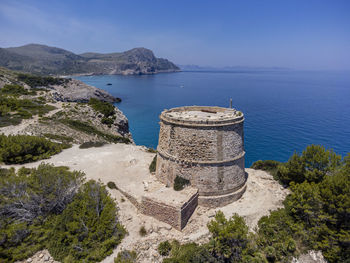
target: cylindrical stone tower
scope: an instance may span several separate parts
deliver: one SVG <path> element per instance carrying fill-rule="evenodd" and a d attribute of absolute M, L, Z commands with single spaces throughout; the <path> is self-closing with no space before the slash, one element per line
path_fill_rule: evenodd
<path fill-rule="evenodd" d="M 192 186 L 198 189 L 199 193 L 199 197 L 198 201 L 200 205 L 212 207 L 216 207 L 225 205 L 240 198 L 244 192 L 246 187 L 246 175 L 244 169 L 244 136 L 243 127 L 244 117 L 242 113 L 234 109 L 217 107 L 193 106 L 181 107 L 163 111 L 160 116 L 160 128 L 157 159 L 156 178 L 170 187 L 174 184 L 174 179 L 179 176 L 189 180 Z"/>

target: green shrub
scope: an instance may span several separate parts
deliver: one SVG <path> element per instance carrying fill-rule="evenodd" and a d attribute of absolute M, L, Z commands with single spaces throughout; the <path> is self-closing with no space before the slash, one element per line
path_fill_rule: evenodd
<path fill-rule="evenodd" d="M 110 181 L 110 182 L 107 183 L 108 188 L 113 189 L 118 189 L 115 183 Z"/>
<path fill-rule="evenodd" d="M 81 149 L 85 149 L 95 147 L 101 147 L 106 144 L 103 142 L 96 141 L 98 142 L 88 141 L 90 142 L 85 142 L 80 145 L 79 148 Z"/>
<path fill-rule="evenodd" d="M 108 125 L 108 127 L 112 127 L 110 126 L 114 123 L 114 119 L 105 117 L 104 116 L 101 120 L 101 123 L 104 124 Z"/>
<path fill-rule="evenodd" d="M 273 175 L 274 175 L 277 173 L 277 169 L 278 167 L 281 163 L 277 161 L 271 160 L 258 160 L 252 164 L 250 168 L 254 169 L 263 170 L 269 172 Z"/>
<path fill-rule="evenodd" d="M 147 231 L 144 226 L 141 226 L 139 230 L 140 237 L 141 236 L 146 236 L 147 235 Z"/>
<path fill-rule="evenodd" d="M 137 261 L 137 253 L 135 251 L 123 250 L 118 253 L 117 258 L 114 259 L 114 263 L 136 263 Z"/>
<path fill-rule="evenodd" d="M 182 245 L 180 245 L 176 242 L 172 242 L 171 256 L 170 258 L 166 258 L 162 261 L 165 263 L 182 263 L 186 262 L 211 263 L 218 263 L 221 261 L 216 260 L 214 256 L 209 252 L 206 246 L 200 246 L 194 243 L 190 243 Z"/>
<path fill-rule="evenodd" d="M 312 182 L 321 182 L 324 177 L 330 172 L 340 165 L 341 160 L 341 156 L 337 155 L 331 150 L 326 150 L 323 146 L 317 145 L 310 145 L 303 151 L 301 155 L 294 153 L 287 163 L 278 167 L 278 170 L 276 175 L 279 180 L 283 183 L 288 185 L 290 182 L 301 183 L 305 181 Z"/>
<path fill-rule="evenodd" d="M 22 260 L 31 256 L 39 250 L 44 249 L 48 239 L 51 226 L 57 215 L 61 213 L 73 198 L 84 179 L 83 174 L 79 172 L 70 172 L 67 167 L 55 167 L 47 164 L 43 164 L 36 168 L 31 169 L 21 168 L 16 174 L 13 169 L 10 176 L 0 176 L 0 241 L 0 262 L 13 262 L 17 260 Z"/>
<path fill-rule="evenodd" d="M 27 74 L 23 74 L 21 73 L 17 75 L 17 79 L 25 83 L 31 87 L 33 88 L 38 87 L 45 87 L 51 85 L 61 85 L 65 84 L 69 82 L 69 79 L 61 78 L 50 77 L 44 76 L 39 76 Z"/>
<path fill-rule="evenodd" d="M 147 152 L 152 153 L 157 153 L 157 150 L 156 150 L 152 148 L 147 148 Z"/>
<path fill-rule="evenodd" d="M 105 187 L 94 181 L 90 181 L 84 184 L 84 174 L 76 171 L 72 172 L 66 167 L 56 167 L 46 164 L 42 164 L 36 169 L 21 168 L 16 175 L 12 169 L 10 175 L 0 176 L 0 262 L 8 263 L 27 258 L 46 247 L 54 258 L 63 262 L 98 262 L 111 253 L 125 235 L 125 229 L 119 224 L 117 216 L 117 209 L 113 200 L 109 195 Z"/>
<path fill-rule="evenodd" d="M 209 250 L 212 255 L 215 255 L 216 258 L 223 262 L 236 262 L 241 260 L 243 252 L 247 246 L 248 242 L 248 228 L 245 223 L 244 219 L 236 214 L 232 216 L 229 220 L 226 219 L 223 213 L 220 211 L 215 214 L 215 219 L 208 223 L 208 228 L 211 234 L 212 234 L 212 238 L 208 245 Z"/>
<path fill-rule="evenodd" d="M 185 186 L 190 184 L 190 181 L 182 177 L 178 176 L 176 176 L 175 180 L 174 178 L 174 183 L 173 188 L 175 191 L 179 191 L 183 190 Z"/>
<path fill-rule="evenodd" d="M 32 136 L 22 135 L 11 135 L 7 136 L 3 135 L 0 135 L 0 162 L 5 162 L 3 163 L 10 164 L 25 163 L 47 158 L 62 151 L 63 147 L 61 144 L 55 143 L 48 140 L 44 138 Z"/>
<path fill-rule="evenodd" d="M 23 87 L 19 85 L 14 84 L 5 84 L 1 90 L 0 88 L 0 93 L 6 95 L 18 96 L 25 95 L 36 95 L 36 92 L 33 90 L 28 90 Z"/>
<path fill-rule="evenodd" d="M 62 214 L 58 216 L 52 229 L 48 245 L 49 253 L 57 260 L 67 262 L 98 262 L 112 253 L 113 249 L 120 243 L 126 232 L 124 228 L 118 223 L 116 206 L 105 187 L 96 182 L 91 180 L 83 185 L 75 196 L 73 201 L 69 204 Z"/>
<path fill-rule="evenodd" d="M 152 173 L 156 171 L 156 165 L 157 159 L 157 155 L 155 156 L 154 157 L 149 167 L 150 174 L 151 173 Z"/>
<path fill-rule="evenodd" d="M 15 174 L 15 169 L 13 168 L 8 169 L 4 168 L 1 168 L 0 166 L 0 178 L 3 177 L 10 176 L 14 176 Z"/>
<path fill-rule="evenodd" d="M 169 241 L 166 241 L 159 243 L 158 247 L 158 251 L 160 255 L 164 256 L 168 256 L 171 250 L 171 245 Z"/>
<path fill-rule="evenodd" d="M 0 127 L 4 127 L 10 125 L 16 125 L 20 123 L 22 119 L 28 119 L 35 115 L 43 115 L 49 112 L 56 107 L 49 105 L 43 103 L 39 101 L 34 101 L 27 99 L 19 99 L 15 97 L 10 97 L 0 94 Z"/>
<path fill-rule="evenodd" d="M 108 102 L 104 102 L 99 100 L 95 98 L 91 98 L 88 103 L 94 110 L 103 114 L 105 118 L 107 118 L 115 115 L 115 108 L 112 104 Z"/>

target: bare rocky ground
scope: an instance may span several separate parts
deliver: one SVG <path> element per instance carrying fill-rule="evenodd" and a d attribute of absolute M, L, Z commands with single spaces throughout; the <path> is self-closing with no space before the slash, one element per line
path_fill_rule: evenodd
<path fill-rule="evenodd" d="M 209 221 L 213 219 L 216 211 L 221 210 L 228 217 L 236 213 L 244 217 L 252 232 L 261 216 L 269 215 L 269 211 L 282 207 L 282 202 L 289 191 L 280 186 L 270 175 L 263 171 L 250 169 L 246 169 L 249 175 L 247 183 L 247 190 L 240 200 L 218 209 L 210 209 L 202 207 L 197 208 L 186 226 L 181 232 L 173 228 L 167 224 L 159 221 L 151 217 L 141 214 L 129 200 L 117 190 L 109 190 L 111 194 L 115 199 L 119 207 L 119 218 L 128 231 L 128 235 L 123 240 L 120 246 L 108 257 L 101 262 L 106 263 L 112 263 L 118 252 L 123 249 L 134 250 L 138 252 L 138 262 L 159 262 L 163 261 L 157 251 L 157 247 L 160 242 L 171 239 L 176 239 L 183 243 L 188 242 L 195 242 L 202 243 L 208 241 L 209 233 L 206 226 Z M 85 172 L 87 179 L 91 179 L 100 180 L 104 183 L 115 180 L 117 174 L 127 177 L 131 174 L 138 173 L 142 174 L 149 173 L 148 168 L 153 158 L 154 154 L 148 152 L 146 148 L 142 146 L 129 145 L 123 144 L 112 144 L 98 148 L 80 149 L 77 145 L 58 154 L 44 161 L 56 165 L 64 165 L 76 170 L 80 170 Z M 138 233 L 142 225 L 147 229 L 147 235 L 143 237 Z M 38 162 L 24 165 L 27 167 L 35 167 L 42 162 Z M 13 167 L 20 167 L 20 164 Z"/>
<path fill-rule="evenodd" d="M 324 258 L 321 251 L 317 251 L 311 250 L 304 254 L 300 255 L 300 257 L 296 259 L 297 258 L 293 258 L 292 262 L 290 263 L 327 263 L 327 262 Z"/>
<path fill-rule="evenodd" d="M 41 250 L 43 251 L 39 251 L 31 257 L 25 260 L 21 261 L 17 261 L 16 263 L 61 263 L 53 259 L 48 251 L 49 250 Z"/>

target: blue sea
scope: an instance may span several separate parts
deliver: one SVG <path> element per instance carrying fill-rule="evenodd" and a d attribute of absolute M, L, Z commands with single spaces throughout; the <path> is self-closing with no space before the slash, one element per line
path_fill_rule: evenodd
<path fill-rule="evenodd" d="M 103 89 L 122 99 L 121 103 L 116 104 L 124 113 L 129 120 L 130 129 L 136 144 L 156 148 L 158 142 L 159 122 L 159 115 L 162 110 L 185 105 L 228 106 L 231 97 L 233 101 L 233 107 L 243 112 L 245 116 L 245 136 L 246 166 L 250 166 L 254 161 L 271 159 L 285 162 L 295 151 L 300 152 L 309 144 L 320 144 L 328 148 L 333 148 L 335 152 L 344 156 L 350 151 L 350 72 L 332 72 L 298 71 L 285 71 L 251 71 L 229 72 L 189 72 L 167 73 L 152 75 L 130 76 L 108 75 L 74 77 L 90 85 Z M 113 85 L 107 86 L 107 82 Z"/>

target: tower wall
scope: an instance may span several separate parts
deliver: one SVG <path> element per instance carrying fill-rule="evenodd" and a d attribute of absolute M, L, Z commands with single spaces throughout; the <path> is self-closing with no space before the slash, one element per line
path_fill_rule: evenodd
<path fill-rule="evenodd" d="M 199 192 L 199 204 L 210 206 L 220 206 L 236 200 L 244 193 L 246 178 L 244 167 L 244 137 L 243 126 L 244 118 L 243 114 L 232 109 L 216 107 L 205 107 L 194 106 L 190 107 L 181 107 L 162 112 L 160 119 L 160 128 L 157 161 L 156 175 L 159 180 L 167 185 L 172 186 L 176 177 L 179 176 L 188 179 L 193 187 L 197 188 Z M 194 114 L 200 114 L 199 118 Z"/>

